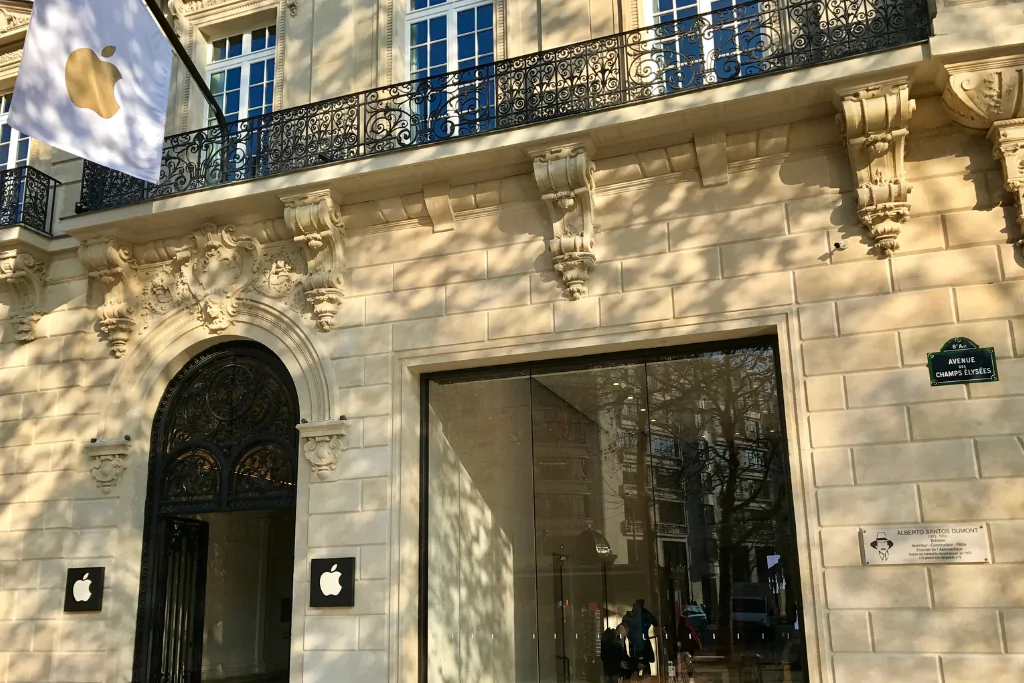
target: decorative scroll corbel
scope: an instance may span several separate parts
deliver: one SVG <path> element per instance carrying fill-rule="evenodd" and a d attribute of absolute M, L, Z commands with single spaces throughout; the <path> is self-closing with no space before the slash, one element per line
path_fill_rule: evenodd
<path fill-rule="evenodd" d="M 195 244 L 194 248 L 186 247 L 178 250 L 176 256 L 184 279 L 199 305 L 198 314 L 200 319 L 210 332 L 219 334 L 231 326 L 239 308 L 238 296 L 253 280 L 262 249 L 258 241 L 248 236 L 234 237 L 235 226 L 218 226 L 208 223 L 192 234 Z"/>
<path fill-rule="evenodd" d="M 973 61 L 945 66 L 938 85 L 943 88 L 942 102 L 947 113 L 953 121 L 969 130 L 978 132 L 987 131 L 987 137 L 993 145 L 993 154 L 1002 164 L 1005 189 L 1013 195 L 1018 211 L 1017 222 L 1024 234 L 1024 124 L 1024 55 L 1007 57 Z M 1024 243 L 1023 238 L 1016 243 L 1020 246 Z"/>
<path fill-rule="evenodd" d="M 588 297 L 589 276 L 597 261 L 594 251 L 596 226 L 594 220 L 594 149 L 589 140 L 528 152 L 533 161 L 535 179 L 550 213 L 553 229 L 553 238 L 547 243 L 553 255 L 553 268 L 561 274 L 565 287 L 564 296 L 572 301 Z"/>
<path fill-rule="evenodd" d="M 94 441 L 84 444 L 83 450 L 85 454 L 91 461 L 90 472 L 98 487 L 103 493 L 108 494 L 118 482 L 127 466 L 126 460 L 130 450 L 131 444 L 130 439 L 126 436 L 124 440 L 105 442 Z"/>
<path fill-rule="evenodd" d="M 905 139 L 908 134 L 909 121 L 916 107 L 915 102 L 909 98 L 909 83 L 906 78 L 890 81 L 838 92 L 840 113 L 837 117 L 857 184 L 858 216 L 871 233 L 880 254 L 888 259 L 899 247 L 898 238 L 903 224 L 911 218 L 908 195 L 912 187 L 907 181 L 904 165 Z"/>
<path fill-rule="evenodd" d="M 45 281 L 46 263 L 27 253 L 16 250 L 0 251 L 0 286 L 5 286 L 13 292 L 15 300 L 10 313 L 10 320 L 14 328 L 16 340 L 26 342 L 35 339 L 37 322 L 41 319 L 40 305 Z"/>
<path fill-rule="evenodd" d="M 330 330 L 335 316 L 343 303 L 344 295 L 343 270 L 345 266 L 345 230 L 340 211 L 329 190 L 319 190 L 301 195 L 285 196 L 281 198 L 284 204 L 284 221 L 293 234 L 293 239 L 303 245 L 303 256 L 307 262 L 307 269 L 302 285 L 306 300 L 311 307 L 318 329 L 325 332 Z"/>
<path fill-rule="evenodd" d="M 91 277 L 99 281 L 105 287 L 104 302 L 97 310 L 99 326 L 112 350 L 113 355 L 117 358 L 124 357 L 128 341 L 137 324 L 139 284 L 130 246 L 122 244 L 113 237 L 109 236 L 83 242 L 79 248 L 79 257 Z"/>
<path fill-rule="evenodd" d="M 320 480 L 326 480 L 329 476 L 330 472 L 336 469 L 340 453 L 344 449 L 343 440 L 347 434 L 348 428 L 348 422 L 343 418 L 338 420 L 331 420 L 314 423 L 300 423 L 297 427 L 300 435 L 302 452 L 314 472 Z"/>

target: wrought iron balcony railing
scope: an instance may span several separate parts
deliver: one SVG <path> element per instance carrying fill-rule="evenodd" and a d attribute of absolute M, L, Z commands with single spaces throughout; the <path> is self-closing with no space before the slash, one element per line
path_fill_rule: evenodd
<path fill-rule="evenodd" d="M 30 166 L 23 166 L 14 168 L 0 170 L 0 227 L 8 227 L 22 225 L 44 234 L 52 236 L 52 226 L 56 188 L 60 183 L 46 174 Z"/>
<path fill-rule="evenodd" d="M 737 4 L 649 27 L 422 79 L 387 86 L 229 123 L 225 129 L 217 126 L 166 137 L 160 181 L 152 185 L 86 161 L 78 212 L 93 211 L 375 155 L 620 107 L 754 77 L 822 64 L 926 41 L 931 28 L 927 0 L 764 0 Z"/>

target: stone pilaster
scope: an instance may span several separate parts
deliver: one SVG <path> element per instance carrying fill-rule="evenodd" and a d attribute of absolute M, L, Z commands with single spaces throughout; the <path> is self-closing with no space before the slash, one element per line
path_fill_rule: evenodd
<path fill-rule="evenodd" d="M 1018 210 L 1017 223 L 1024 230 L 1024 132 L 1024 55 L 972 61 L 945 66 L 939 84 L 943 89 L 942 102 L 947 113 L 953 121 L 972 131 L 985 132 L 993 145 L 993 155 L 1000 160 L 1003 169 L 1005 189 L 1013 195 Z"/>
<path fill-rule="evenodd" d="M 320 480 L 326 480 L 332 471 L 336 469 L 340 454 L 344 447 L 343 441 L 348 432 L 348 422 L 344 419 L 309 423 L 301 423 L 297 426 L 301 441 L 300 449 L 314 472 Z"/>
<path fill-rule="evenodd" d="M 33 255 L 17 249 L 0 251 L 0 286 L 11 291 L 15 297 L 10 309 L 10 320 L 15 330 L 15 338 L 19 341 L 30 341 L 36 338 L 36 325 L 41 317 L 41 300 L 45 282 L 46 262 Z"/>
<path fill-rule="evenodd" d="M 340 211 L 329 190 L 318 190 L 307 194 L 283 197 L 285 223 L 294 235 L 293 239 L 303 245 L 303 255 L 307 262 L 307 270 L 302 282 L 305 298 L 312 308 L 317 327 L 322 331 L 330 331 L 335 316 L 343 303 L 344 295 L 343 271 L 345 266 L 345 230 Z"/>
<path fill-rule="evenodd" d="M 105 494 L 109 494 L 121 477 L 127 466 L 127 458 L 132 443 L 126 436 L 124 440 L 104 442 L 94 441 L 84 444 L 83 449 L 86 456 L 90 461 L 90 472 L 98 488 Z"/>
<path fill-rule="evenodd" d="M 587 297 L 589 276 L 596 264 L 595 245 L 595 226 L 593 145 L 587 140 L 529 152 L 534 164 L 534 175 L 543 199 L 548 206 L 553 228 L 553 237 L 548 244 L 553 256 L 553 268 L 561 274 L 565 287 L 564 297 L 573 301 Z"/>
<path fill-rule="evenodd" d="M 904 166 L 905 141 L 915 104 L 909 97 L 908 79 L 897 79 L 836 92 L 841 113 L 837 116 L 857 185 L 858 217 L 871 233 L 879 253 L 888 259 L 899 247 L 898 238 L 903 224 L 910 219 L 909 193 L 912 187 L 907 181 Z"/>

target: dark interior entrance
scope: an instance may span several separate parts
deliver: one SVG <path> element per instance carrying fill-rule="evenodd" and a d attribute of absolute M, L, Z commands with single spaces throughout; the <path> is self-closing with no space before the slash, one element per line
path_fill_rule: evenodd
<path fill-rule="evenodd" d="M 155 418 L 150 453 L 139 607 L 133 680 L 138 683 L 267 682 L 287 681 L 290 648 L 291 594 L 294 546 L 298 403 L 294 386 L 284 365 L 267 348 L 249 341 L 217 345 L 194 358 L 175 376 L 163 396 Z"/>

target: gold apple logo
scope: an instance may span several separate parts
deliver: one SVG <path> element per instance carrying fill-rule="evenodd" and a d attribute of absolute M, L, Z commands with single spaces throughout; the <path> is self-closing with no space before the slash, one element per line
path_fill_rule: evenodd
<path fill-rule="evenodd" d="M 90 109 L 104 119 L 110 119 L 119 111 L 120 105 L 116 100 L 114 86 L 123 77 L 116 66 L 99 58 L 91 48 L 79 48 L 72 52 L 66 63 L 65 73 L 66 87 L 72 103 L 79 108 Z M 101 52 L 102 57 L 108 58 L 114 55 L 116 48 L 112 45 L 104 48 Z"/>

